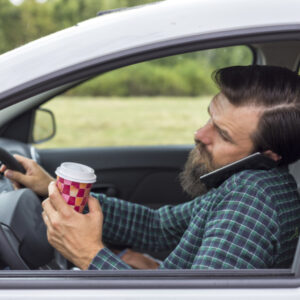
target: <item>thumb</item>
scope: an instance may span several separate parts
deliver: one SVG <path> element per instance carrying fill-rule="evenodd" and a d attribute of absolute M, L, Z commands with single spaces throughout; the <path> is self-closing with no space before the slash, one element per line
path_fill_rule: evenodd
<path fill-rule="evenodd" d="M 22 185 L 26 185 L 27 180 L 26 175 L 23 174 L 17 171 L 7 170 L 4 173 L 5 177 L 6 177 L 11 180 L 15 181 L 22 184 Z"/>
<path fill-rule="evenodd" d="M 91 213 L 96 212 L 100 212 L 98 211 L 102 212 L 101 207 L 98 200 L 95 198 L 91 196 L 89 196 L 88 201 L 89 212 Z"/>
<path fill-rule="evenodd" d="M 26 171 L 31 167 L 32 163 L 33 160 L 23 156 L 16 154 L 13 155 L 16 160 L 26 169 Z"/>

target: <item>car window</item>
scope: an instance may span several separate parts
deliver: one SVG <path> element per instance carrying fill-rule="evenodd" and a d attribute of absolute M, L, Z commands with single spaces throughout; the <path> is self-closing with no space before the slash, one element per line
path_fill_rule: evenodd
<path fill-rule="evenodd" d="M 57 135 L 52 139 L 39 145 L 40 148 L 102 146 L 164 145 L 189 144 L 193 142 L 193 132 L 208 120 L 207 107 L 209 102 L 217 90 L 211 76 L 212 72 L 218 68 L 234 65 L 248 65 L 253 63 L 253 54 L 250 48 L 243 46 L 231 47 L 187 53 L 136 64 L 106 73 L 80 85 L 48 102 L 43 107 L 53 111 L 56 119 L 57 127 Z"/>

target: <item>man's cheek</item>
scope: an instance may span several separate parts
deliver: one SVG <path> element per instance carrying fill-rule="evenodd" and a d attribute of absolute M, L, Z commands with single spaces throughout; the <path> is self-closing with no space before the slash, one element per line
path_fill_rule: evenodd
<path fill-rule="evenodd" d="M 235 161 L 234 157 L 235 156 L 228 153 L 224 150 L 218 152 L 213 156 L 213 160 L 212 163 L 215 169 L 217 169 L 225 166 Z"/>

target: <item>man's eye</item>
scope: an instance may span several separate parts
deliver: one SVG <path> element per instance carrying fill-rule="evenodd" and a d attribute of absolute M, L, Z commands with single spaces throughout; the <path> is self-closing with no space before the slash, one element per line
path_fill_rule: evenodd
<path fill-rule="evenodd" d="M 218 132 L 220 136 L 224 141 L 229 142 L 231 141 L 227 138 L 227 136 L 222 133 L 222 132 L 218 130 Z"/>
<path fill-rule="evenodd" d="M 214 124 L 213 125 L 215 129 L 219 135 L 225 142 L 229 142 L 231 143 L 233 142 L 232 139 L 217 126 Z"/>
<path fill-rule="evenodd" d="M 223 135 L 221 133 L 220 135 L 221 137 L 224 141 L 229 142 L 229 139 Z"/>

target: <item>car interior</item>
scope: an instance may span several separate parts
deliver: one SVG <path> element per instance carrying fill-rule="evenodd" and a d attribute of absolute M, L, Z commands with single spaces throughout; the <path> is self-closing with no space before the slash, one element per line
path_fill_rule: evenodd
<path fill-rule="evenodd" d="M 0 147 L 6 150 L 10 154 L 19 154 L 34 159 L 53 176 L 57 166 L 66 161 L 72 161 L 91 166 L 99 179 L 93 186 L 93 192 L 102 193 L 154 208 L 158 208 L 165 204 L 174 205 L 191 200 L 189 196 L 181 190 L 178 175 L 183 167 L 189 152 L 193 147 L 193 141 L 188 145 L 115 146 L 74 148 L 38 148 L 38 143 L 53 137 L 59 125 L 55 123 L 55 113 L 43 112 L 49 116 L 49 135 L 36 141 L 34 134 L 36 115 L 42 112 L 44 106 L 48 101 L 76 86 L 82 84 L 90 78 L 83 78 L 56 87 L 1 110 L 0 115 Z M 0 179 L 0 260 L 2 269 L 21 270 L 41 270 L 72 269 L 72 265 L 64 260 L 48 243 L 45 232 L 45 228 L 41 216 L 41 198 L 28 189 L 14 190 L 10 181 L 2 175 Z M 247 44 L 253 55 L 251 63 L 284 66 L 299 72 L 300 52 L 300 41 L 275 41 Z M 299 241 L 293 265 L 287 272 L 300 273 L 300 244 Z M 290 171 L 295 178 L 300 192 L 300 161 L 290 166 Z M 159 259 L 164 259 L 169 253 L 148 253 Z M 128 245 L 110 245 L 120 250 Z M 3 155 L 0 159 L 4 164 L 8 162 Z"/>

